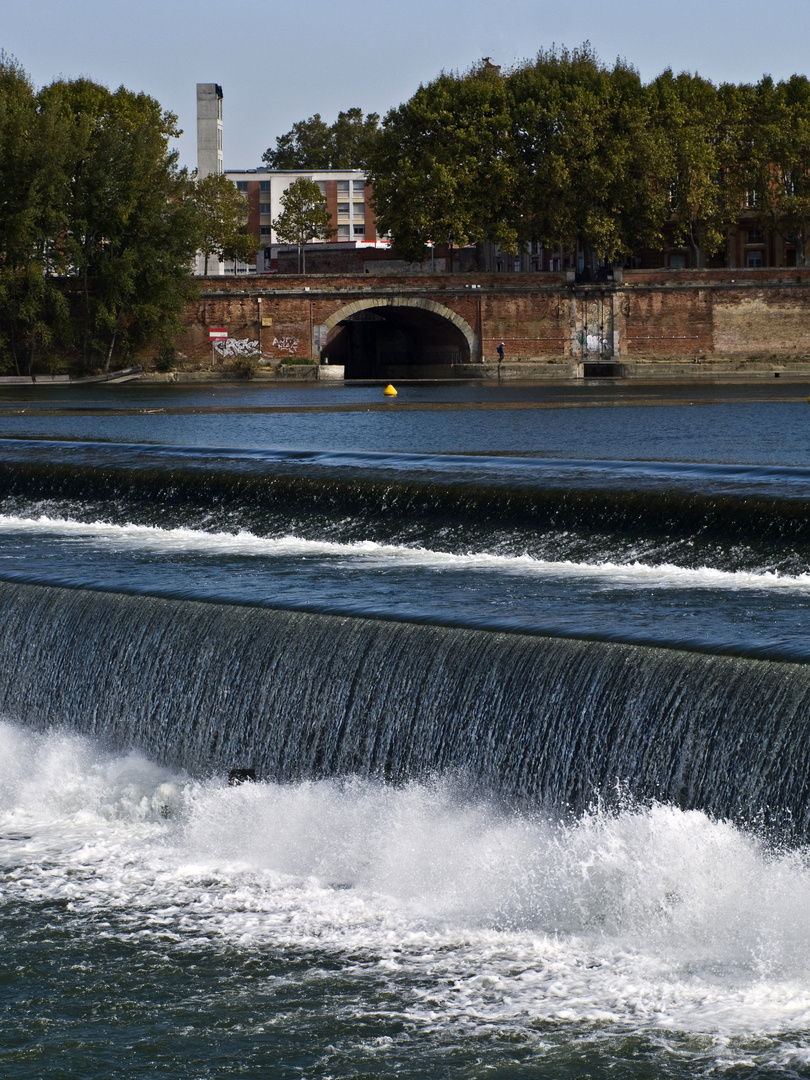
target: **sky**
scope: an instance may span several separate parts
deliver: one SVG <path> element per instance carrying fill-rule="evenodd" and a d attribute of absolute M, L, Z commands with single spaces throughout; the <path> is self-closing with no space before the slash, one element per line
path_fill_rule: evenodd
<path fill-rule="evenodd" d="M 261 154 L 297 121 L 318 112 L 330 123 L 339 111 L 356 106 L 383 115 L 443 70 L 464 70 L 485 56 L 506 68 L 556 44 L 574 48 L 587 40 L 606 64 L 620 56 L 635 66 L 646 82 L 668 67 L 696 72 L 715 81 L 751 82 L 767 73 L 778 79 L 809 69 L 810 0 L 596 0 L 242 0 L 238 4 L 220 0 L 0 0 L 0 47 L 18 59 L 38 87 L 57 77 L 88 77 L 106 85 L 147 92 L 178 117 L 184 132 L 178 143 L 181 165 L 196 165 L 196 82 L 217 82 L 223 87 L 224 151 L 226 170 L 261 166 Z"/>

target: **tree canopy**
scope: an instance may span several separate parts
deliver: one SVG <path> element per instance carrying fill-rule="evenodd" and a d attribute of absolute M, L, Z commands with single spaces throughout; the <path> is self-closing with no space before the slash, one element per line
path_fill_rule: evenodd
<path fill-rule="evenodd" d="M 267 148 L 261 159 L 273 169 L 284 170 L 313 169 L 365 169 L 379 133 L 379 115 L 371 112 L 365 118 L 361 109 L 352 108 L 339 114 L 336 121 L 329 126 L 318 113 L 305 120 L 295 123 L 290 131 L 276 139 L 275 148 Z"/>
<path fill-rule="evenodd" d="M 495 70 L 482 64 L 463 76 L 445 73 L 426 86 L 421 86 L 409 101 L 388 113 L 370 161 L 379 232 L 393 234 L 398 251 L 412 259 L 422 258 L 427 242 L 462 245 L 490 240 L 513 250 L 517 237 L 514 209 L 515 171 L 506 85 Z"/>
<path fill-rule="evenodd" d="M 807 261 L 810 224 L 810 83 L 803 75 L 775 84 L 767 75 L 755 86 L 712 83 L 694 74 L 666 71 L 646 86 L 635 69 L 621 59 L 605 67 L 587 43 L 576 50 L 548 50 L 504 73 L 485 61 L 463 74 L 443 73 L 386 114 L 368 161 L 380 231 L 391 234 L 396 249 L 407 258 L 423 258 L 427 243 L 493 241 L 509 252 L 529 241 L 582 250 L 587 262 L 609 261 L 669 242 L 689 248 L 694 267 L 725 246 L 728 228 L 752 213 L 795 246 L 800 261 Z"/>
<path fill-rule="evenodd" d="M 748 99 L 749 107 L 744 118 L 743 143 L 748 151 L 743 177 L 748 193 L 747 200 L 756 212 L 761 225 L 772 229 L 795 247 L 799 264 L 807 265 L 810 234 L 810 81 L 804 76 L 795 75 L 777 85 L 768 77 L 763 78 L 755 88 L 751 88 Z"/>
<path fill-rule="evenodd" d="M 291 183 L 281 197 L 282 212 L 272 223 L 277 238 L 281 243 L 294 245 L 298 247 L 301 269 L 306 273 L 306 244 L 313 239 L 327 239 L 332 235 L 331 216 L 327 211 L 322 192 L 317 183 L 307 178 L 298 178 Z"/>
<path fill-rule="evenodd" d="M 222 174 L 213 173 L 196 182 L 194 193 L 194 200 L 200 216 L 200 251 L 204 259 L 204 273 L 208 274 L 208 265 L 211 255 L 223 259 L 241 259 L 246 260 L 256 253 L 260 245 L 259 240 L 248 226 L 248 209 L 246 200 L 233 183 Z"/>
<path fill-rule="evenodd" d="M 179 134 L 175 115 L 164 111 L 155 99 L 120 88 L 114 92 L 87 79 L 57 80 L 37 93 L 17 61 L 0 56 L 0 267 L 0 363 L 31 374 L 37 359 L 49 367 L 60 354 L 77 355 L 87 368 L 109 368 L 115 354 L 125 359 L 148 340 L 173 338 L 181 314 L 195 289 L 190 267 L 200 239 L 199 217 L 188 176 L 177 168 L 176 152 L 170 149 L 170 140 Z"/>

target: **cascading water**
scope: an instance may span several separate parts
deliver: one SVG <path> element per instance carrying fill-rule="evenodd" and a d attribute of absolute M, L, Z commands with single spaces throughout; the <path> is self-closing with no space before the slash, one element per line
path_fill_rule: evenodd
<path fill-rule="evenodd" d="M 808 747 L 810 666 L 699 654 L 624 644 L 580 641 L 156 598 L 0 583 L 0 601 L 6 614 L 0 634 L 0 710 L 33 725 L 66 725 L 117 746 L 135 745 L 160 760 L 205 774 L 249 764 L 264 778 L 280 781 L 356 775 L 400 782 L 451 773 L 495 794 L 577 813 L 619 783 L 626 794 L 751 820 L 786 815 L 802 836 L 810 830 Z"/>
<path fill-rule="evenodd" d="M 417 433 L 402 454 L 368 452 L 362 412 L 347 418 L 340 453 L 299 440 L 263 450 L 254 420 L 225 417 L 235 450 L 194 449 L 187 416 L 143 417 L 136 444 L 66 441 L 84 421 L 71 416 L 14 420 L 20 438 L 0 443 L 0 933 L 7 944 L 9 1021 L 0 1035 L 0 1072 L 10 1077 L 90 1076 L 375 1076 L 442 1077 L 810 1075 L 810 899 L 807 717 L 810 713 L 810 473 L 803 417 L 771 402 L 741 425 L 670 406 L 670 431 L 688 430 L 690 458 L 662 462 L 577 459 L 600 420 L 614 457 L 617 433 L 660 448 L 662 410 L 613 422 L 606 410 L 510 417 L 513 447 L 555 457 L 479 456 L 470 449 L 503 448 L 504 412 L 451 425 L 452 412 L 407 421 Z M 777 428 L 789 455 L 752 458 L 751 439 Z M 259 782 L 228 786 L 230 768 L 255 768 Z M 105 411 L 103 438 L 137 422 Z"/>

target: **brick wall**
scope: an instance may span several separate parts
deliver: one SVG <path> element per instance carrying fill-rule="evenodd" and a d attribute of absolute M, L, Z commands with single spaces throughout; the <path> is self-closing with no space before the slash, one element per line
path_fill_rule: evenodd
<path fill-rule="evenodd" d="M 707 271 L 694 272 L 628 272 L 620 284 L 576 287 L 559 274 L 515 275 L 496 274 L 406 275 L 389 278 L 341 274 L 327 275 L 215 278 L 203 281 L 201 298 L 187 310 L 186 330 L 177 346 L 188 358 L 210 357 L 209 326 L 228 326 L 231 339 L 261 340 L 261 351 L 268 360 L 313 356 L 313 330 L 351 302 L 383 298 L 396 304 L 397 298 L 430 300 L 460 317 L 475 337 L 479 354 L 472 361 L 493 360 L 498 343 L 504 340 L 507 359 L 548 361 L 578 357 L 593 334 L 613 335 L 616 356 L 627 360 L 704 357 L 803 359 L 810 356 L 810 270 L 784 271 Z M 260 329 L 260 318 L 273 321 Z"/>

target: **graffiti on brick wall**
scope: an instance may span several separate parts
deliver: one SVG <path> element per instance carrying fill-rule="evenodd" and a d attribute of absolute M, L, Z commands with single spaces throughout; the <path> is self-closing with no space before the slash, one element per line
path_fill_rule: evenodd
<path fill-rule="evenodd" d="M 287 337 L 273 338 L 273 347 L 288 352 L 291 356 L 297 351 L 299 343 L 299 339 L 288 336 Z"/>
<path fill-rule="evenodd" d="M 258 340 L 228 338 L 223 341 L 215 341 L 213 348 L 224 358 L 239 356 L 253 355 L 259 352 L 259 344 Z"/>

